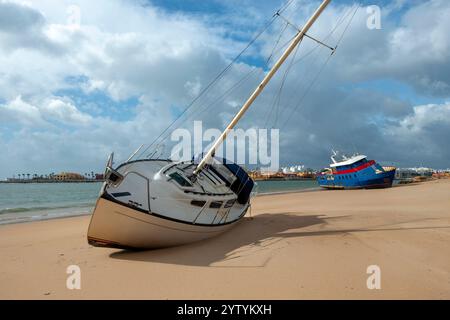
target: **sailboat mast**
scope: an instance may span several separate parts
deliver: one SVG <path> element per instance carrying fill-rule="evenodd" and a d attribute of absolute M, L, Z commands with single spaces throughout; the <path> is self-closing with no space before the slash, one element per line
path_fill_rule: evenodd
<path fill-rule="evenodd" d="M 264 78 L 233 119 L 200 162 L 194 171 L 195 175 L 199 173 L 203 168 L 212 158 L 217 148 L 226 138 L 229 131 L 232 130 L 248 109 L 260 94 L 278 70 L 302 39 L 306 33 L 330 2 L 332 0 L 324 0 L 319 7 L 310 18 L 292 41 L 288 48 L 287 48 L 283 54 Z"/>

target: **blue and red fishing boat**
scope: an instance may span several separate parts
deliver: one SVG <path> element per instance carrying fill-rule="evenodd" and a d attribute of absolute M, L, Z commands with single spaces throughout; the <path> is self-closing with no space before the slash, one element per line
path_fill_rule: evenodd
<path fill-rule="evenodd" d="M 330 168 L 325 169 L 317 176 L 317 180 L 320 186 L 324 188 L 335 189 L 377 188 L 386 188 L 391 187 L 395 176 L 396 167 L 383 167 L 374 160 L 367 160 L 367 156 L 357 154 L 350 157 L 343 155 L 338 160 L 338 155 L 335 151 L 331 158 L 333 163 L 330 164 Z"/>

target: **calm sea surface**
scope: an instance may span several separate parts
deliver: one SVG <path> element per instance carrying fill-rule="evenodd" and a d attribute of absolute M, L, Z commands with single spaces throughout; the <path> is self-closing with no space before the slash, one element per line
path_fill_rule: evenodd
<path fill-rule="evenodd" d="M 92 210 L 102 185 L 101 183 L 52 183 L 48 184 L 0 184 L 0 224 L 4 224 L 47 219 L 85 214 L 90 213 Z M 318 188 L 316 181 L 308 181 L 292 180 L 290 181 L 257 181 L 253 191 L 257 194 L 294 191 L 299 190 Z"/>
<path fill-rule="evenodd" d="M 100 183 L 55 183 L 31 184 L 0 184 L 0 224 L 11 223 L 34 220 L 49 219 L 59 217 L 77 215 L 90 212 L 94 205 L 102 184 Z"/>

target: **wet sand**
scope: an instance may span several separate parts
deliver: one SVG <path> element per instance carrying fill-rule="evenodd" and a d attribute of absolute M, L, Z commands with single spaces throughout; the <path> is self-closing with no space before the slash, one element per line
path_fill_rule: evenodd
<path fill-rule="evenodd" d="M 450 180 L 438 180 L 419 184 L 377 190 L 323 191 L 270 195 L 253 198 L 251 211 L 236 228 L 214 239 L 174 248 L 137 252 L 90 247 L 85 239 L 90 216 L 0 226 L 0 299 L 323 299 L 450 299 Z M 68 265 L 78 265 L 81 270 L 81 290 L 69 290 L 66 286 Z M 381 271 L 381 289 L 368 290 L 366 282 L 369 276 L 366 272 L 369 265 L 378 265 Z"/>

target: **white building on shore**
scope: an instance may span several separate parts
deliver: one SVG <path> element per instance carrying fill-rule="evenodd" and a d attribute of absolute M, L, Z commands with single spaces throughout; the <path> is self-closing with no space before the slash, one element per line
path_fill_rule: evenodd
<path fill-rule="evenodd" d="M 305 166 L 303 165 L 292 165 L 294 166 L 282 167 L 281 170 L 284 174 L 299 173 L 304 171 L 305 170 Z"/>

